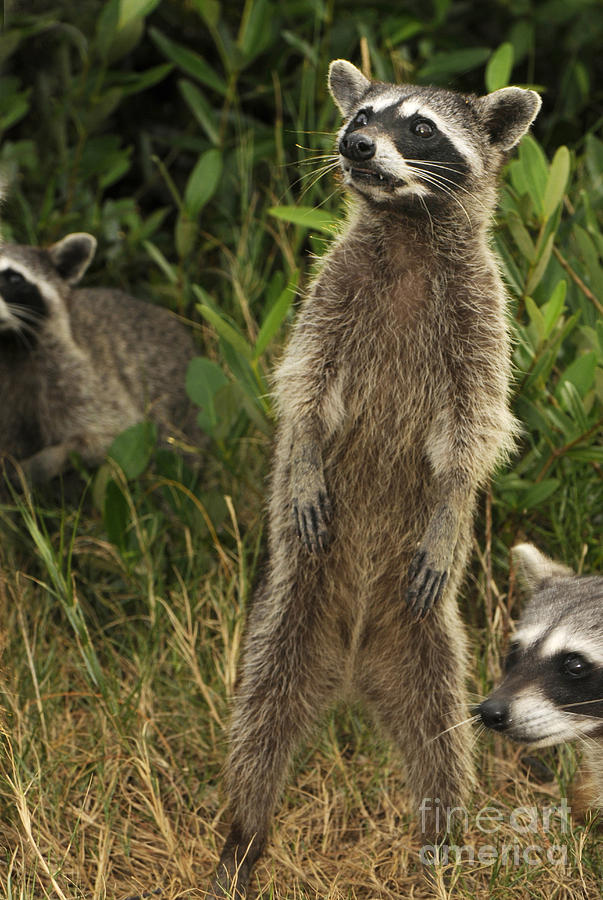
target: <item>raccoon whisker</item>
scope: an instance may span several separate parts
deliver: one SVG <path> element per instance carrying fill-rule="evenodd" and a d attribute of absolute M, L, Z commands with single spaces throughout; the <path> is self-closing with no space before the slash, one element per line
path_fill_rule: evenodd
<path fill-rule="evenodd" d="M 435 236 L 435 231 L 434 224 L 432 216 L 423 196 L 419 194 L 419 199 L 425 210 L 427 214 L 429 220 L 432 238 Z"/>
<path fill-rule="evenodd" d="M 298 163 L 291 163 L 291 165 L 311 165 L 315 164 L 318 160 L 326 160 L 338 162 L 338 156 L 334 154 L 321 154 L 321 155 L 300 160 Z"/>
<path fill-rule="evenodd" d="M 414 162 L 424 162 L 411 160 L 407 162 L 410 166 L 423 175 L 430 175 L 441 182 L 445 182 L 450 185 L 455 189 L 461 191 L 471 198 L 485 210 L 487 210 L 486 205 L 481 201 L 479 197 L 462 185 L 460 185 L 452 179 L 447 178 L 438 172 L 430 172 L 424 169 L 419 165 L 412 166 Z M 429 161 L 423 161 L 434 167 L 439 165 L 439 168 L 455 173 L 457 171 L 448 166 L 431 162 Z"/>
<path fill-rule="evenodd" d="M 463 204 L 451 189 L 442 183 L 437 176 L 432 173 L 428 173 L 418 167 L 415 170 L 419 173 L 419 177 L 423 179 L 426 183 L 430 184 L 439 189 L 455 201 L 464 213 L 470 225 L 471 223 L 471 219 L 468 212 Z"/>
<path fill-rule="evenodd" d="M 598 703 L 603 703 L 603 697 L 599 697 L 591 700 L 585 701 L 577 701 L 573 703 L 563 704 L 562 710 L 564 711 L 573 707 L 586 705 Z M 599 715 L 595 718 L 601 718 Z"/>
<path fill-rule="evenodd" d="M 28 332 L 35 334 L 37 322 L 36 318 L 41 321 L 43 317 L 36 317 L 30 314 L 29 320 L 24 314 L 19 314 L 14 316 L 14 330 L 20 332 Z"/>
<path fill-rule="evenodd" d="M 338 166 L 339 164 L 338 158 L 331 155 L 329 156 L 322 157 L 319 159 L 303 160 L 298 163 L 298 167 L 305 166 L 315 166 L 318 168 L 322 168 L 326 166 Z"/>
<path fill-rule="evenodd" d="M 480 722 L 477 727 L 470 732 L 470 743 L 472 749 L 476 747 L 478 742 L 481 738 L 483 734 L 486 730 L 486 727 Z"/>
<path fill-rule="evenodd" d="M 439 188 L 458 203 L 467 215 L 467 212 L 452 188 L 448 186 L 448 184 L 454 185 L 455 189 L 459 187 L 456 183 L 439 174 L 430 172 L 416 166 L 415 171 L 419 172 L 419 177 Z"/>
<path fill-rule="evenodd" d="M 334 169 L 338 168 L 338 162 L 329 162 L 309 171 L 305 172 L 301 174 L 300 179 L 306 179 L 311 177 L 314 175 L 318 175 L 320 176 Z"/>
<path fill-rule="evenodd" d="M 333 139 L 333 132 L 326 132 L 310 130 L 298 129 L 285 129 L 286 133 L 292 134 L 296 134 L 315 135 L 324 136 L 328 137 L 332 142 Z"/>
<path fill-rule="evenodd" d="M 332 197 L 336 195 L 339 191 L 340 189 L 338 185 L 333 191 L 324 198 L 321 202 L 317 204 L 316 208 L 318 208 L 324 205 L 330 201 Z"/>
<path fill-rule="evenodd" d="M 308 172 L 302 173 L 296 180 L 292 182 L 291 187 L 295 187 L 304 181 L 315 176 L 314 180 L 304 186 L 302 193 L 302 197 L 325 175 L 337 168 L 338 163 L 332 163 L 320 167 L 319 169 Z"/>
<path fill-rule="evenodd" d="M 593 715 L 586 713 L 579 712 L 575 712 L 570 714 L 573 716 L 580 716 L 580 718 L 592 719 L 597 721 L 601 721 L 601 715 Z M 565 708 L 561 711 L 565 713 Z"/>
<path fill-rule="evenodd" d="M 486 699 L 487 696 L 475 691 L 469 691 L 468 694 L 469 698 L 479 703 Z"/>
<path fill-rule="evenodd" d="M 588 749 L 594 749 L 598 750 L 600 747 L 600 741 L 594 738 L 589 735 L 575 731 L 574 734 L 573 739 L 583 746 Z"/>
<path fill-rule="evenodd" d="M 28 317 L 34 320 L 43 318 L 41 313 L 25 305 L 17 303 L 11 301 L 9 304 L 9 308 L 19 319 L 27 319 Z"/>
<path fill-rule="evenodd" d="M 326 148 L 317 148 L 307 147 L 301 144 L 297 143 L 295 145 L 296 148 L 301 149 L 308 152 L 314 153 L 318 153 L 322 152 L 326 150 Z"/>
<path fill-rule="evenodd" d="M 305 186 L 302 192 L 302 197 L 312 188 L 326 175 L 337 167 L 337 163 L 336 165 L 327 166 L 320 170 L 314 179 Z M 310 177 L 313 173 L 306 173 L 306 175 L 301 177 L 298 181 L 302 181 L 304 177 Z M 329 195 L 329 200 L 332 195 L 336 192 L 334 192 Z"/>
<path fill-rule="evenodd" d="M 322 160 L 332 160 L 337 158 L 330 154 L 325 154 L 323 155 L 280 164 L 278 168 L 282 169 L 291 168 L 298 168 L 301 166 L 309 166 L 314 165 Z"/>
<path fill-rule="evenodd" d="M 479 715 L 475 714 L 462 721 L 455 724 L 444 730 L 436 735 L 425 742 L 427 744 L 431 743 L 444 735 L 457 728 L 474 722 L 480 719 Z"/>
<path fill-rule="evenodd" d="M 446 170 L 460 175 L 464 174 L 464 169 L 456 169 L 452 166 L 448 164 L 425 159 L 408 158 L 404 160 L 410 167 L 416 164 L 417 168 L 421 165 L 428 165 Z"/>

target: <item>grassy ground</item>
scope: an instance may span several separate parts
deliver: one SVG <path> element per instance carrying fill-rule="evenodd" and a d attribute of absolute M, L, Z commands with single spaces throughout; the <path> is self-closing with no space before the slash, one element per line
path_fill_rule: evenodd
<path fill-rule="evenodd" d="M 147 891 L 162 898 L 203 897 L 226 823 L 219 775 L 225 752 L 225 734 L 251 574 L 247 569 L 260 528 L 261 500 L 247 506 L 248 521 L 239 524 L 232 504 L 229 526 L 214 540 L 213 553 L 197 560 L 190 535 L 159 516 L 133 519 L 142 551 L 130 566 L 107 541 L 91 508 L 82 513 L 20 503 L 19 509 L 3 508 L 0 581 L 2 736 L 0 780 L 0 898 L 125 898 Z M 404 897 L 599 898 L 602 844 L 595 822 L 573 820 L 567 830 L 557 814 L 547 823 L 542 809 L 568 796 L 577 758 L 570 747 L 540 752 L 527 770 L 522 749 L 476 733 L 481 783 L 462 838 L 462 862 L 442 871 L 433 887 L 424 880 L 418 862 L 420 840 L 404 790 L 404 775 L 398 761 L 358 709 L 337 708 L 298 758 L 277 818 L 268 852 L 256 871 L 257 886 L 265 898 L 399 898 Z M 466 602 L 484 607 L 487 591 L 492 599 L 492 631 L 473 631 L 479 666 L 475 684 L 477 697 L 496 671 L 505 613 L 504 585 L 489 581 L 479 561 L 487 559 L 488 545 L 476 545 L 476 564 L 465 590 Z M 518 807 L 536 809 L 528 820 Z M 499 813 L 476 815 L 486 806 Z M 504 851 L 507 863 L 492 862 Z"/>

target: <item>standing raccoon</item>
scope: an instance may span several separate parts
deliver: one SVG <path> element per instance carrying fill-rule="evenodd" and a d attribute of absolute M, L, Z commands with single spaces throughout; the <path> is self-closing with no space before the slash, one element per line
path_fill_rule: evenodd
<path fill-rule="evenodd" d="M 441 89 L 370 82 L 349 61 L 335 60 L 329 68 L 329 90 L 346 120 L 336 139 L 343 181 L 355 199 L 347 226 L 326 255 L 301 312 L 276 378 L 280 419 L 271 487 L 268 573 L 250 612 L 240 683 L 232 719 L 227 777 L 232 823 L 212 887 L 213 896 L 246 888 L 252 866 L 266 843 L 270 819 L 293 751 L 329 706 L 342 695 L 362 700 L 402 753 L 413 801 L 438 797 L 443 808 L 462 805 L 474 780 L 469 736 L 453 726 L 465 701 L 466 639 L 455 600 L 468 556 L 476 494 L 513 441 L 514 423 L 507 404 L 510 363 L 503 288 L 486 236 L 495 205 L 497 176 L 501 166 L 537 114 L 541 100 L 534 92 L 511 87 L 478 99 Z M 431 816 L 424 821 L 424 840 L 442 839 Z"/>
<path fill-rule="evenodd" d="M 501 683 L 477 709 L 484 725 L 517 741 L 539 748 L 577 739 L 583 742 L 587 776 L 583 781 L 583 800 L 603 811 L 603 575 L 578 576 L 570 569 L 548 558 L 531 544 L 519 544 L 511 551 L 530 598 L 514 634 Z"/>
<path fill-rule="evenodd" d="M 34 482 L 47 481 L 68 469 L 71 453 L 79 453 L 86 464 L 99 465 L 116 435 L 125 428 L 148 417 L 158 424 L 160 437 L 190 429 L 194 420 L 185 391 L 186 365 L 196 351 L 188 332 L 168 311 L 140 301 L 118 290 L 96 289 L 72 290 L 87 268 L 96 250 L 96 238 L 84 233 L 71 234 L 47 249 L 11 244 L 0 245 L 0 459 L 9 456 L 18 461 L 27 477 Z"/>

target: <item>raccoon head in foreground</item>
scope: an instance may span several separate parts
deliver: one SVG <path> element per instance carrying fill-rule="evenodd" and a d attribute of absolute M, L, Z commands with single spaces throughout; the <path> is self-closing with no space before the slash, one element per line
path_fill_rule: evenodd
<path fill-rule="evenodd" d="M 337 136 L 337 147 L 344 184 L 372 204 L 393 206 L 408 211 L 450 209 L 467 218 L 472 211 L 486 220 L 494 201 L 496 177 L 510 150 L 520 141 L 539 111 L 542 99 L 533 91 L 510 86 L 482 97 L 457 93 L 445 89 L 404 84 L 398 85 L 369 81 L 355 66 L 344 60 L 334 60 L 329 68 L 329 90 L 346 121 Z"/>
<path fill-rule="evenodd" d="M 515 740 L 537 746 L 546 746 L 576 739 L 603 736 L 603 575 L 577 576 L 569 569 L 549 559 L 531 544 L 520 544 L 511 551 L 519 569 L 520 577 L 531 596 L 513 637 L 506 663 L 504 680 L 477 709 L 483 724 Z"/>
<path fill-rule="evenodd" d="M 36 347 L 43 329 L 49 326 L 55 334 L 68 320 L 68 299 L 71 287 L 79 281 L 93 258 L 96 248 L 96 239 L 91 235 L 84 233 L 75 233 L 67 236 L 47 249 L 13 244 L 0 245 L 0 351 L 17 351 L 28 352 Z"/>

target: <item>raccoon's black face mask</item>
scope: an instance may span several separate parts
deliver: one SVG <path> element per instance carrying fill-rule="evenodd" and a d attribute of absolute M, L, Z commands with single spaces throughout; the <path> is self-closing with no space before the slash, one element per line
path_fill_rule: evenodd
<path fill-rule="evenodd" d="M 425 208 L 447 206 L 470 219 L 472 197 L 478 184 L 495 178 L 508 150 L 518 142 L 538 112 L 541 100 L 535 92 L 514 88 L 507 88 L 482 98 L 471 97 L 436 88 L 370 82 L 356 67 L 344 60 L 336 60 L 330 65 L 329 89 L 346 120 L 336 139 L 345 186 L 375 202 L 408 204 L 410 200 Z"/>
<path fill-rule="evenodd" d="M 30 349 L 36 345 L 39 328 L 48 314 L 48 307 L 37 285 L 31 282 L 15 268 L 9 266 L 0 270 L 0 345 L 5 349 Z"/>
<path fill-rule="evenodd" d="M 507 657 L 504 680 L 476 710 L 485 725 L 517 740 L 543 746 L 584 737 L 603 736 L 603 576 L 576 576 L 566 567 L 549 559 L 531 545 L 524 544 L 514 548 L 513 554 L 518 566 L 520 579 L 532 596 L 520 620 Z"/>

